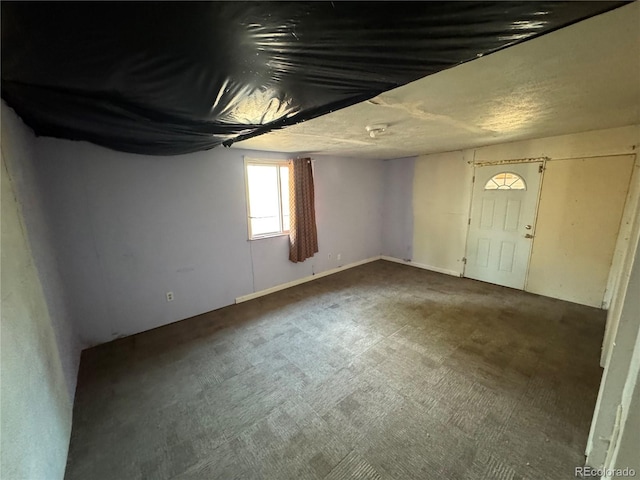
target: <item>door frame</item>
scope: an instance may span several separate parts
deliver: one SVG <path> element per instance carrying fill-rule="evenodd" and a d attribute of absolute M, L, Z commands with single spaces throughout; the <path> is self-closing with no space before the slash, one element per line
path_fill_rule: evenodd
<path fill-rule="evenodd" d="M 479 162 L 470 162 L 474 170 L 470 187 L 471 191 L 467 216 L 467 229 L 465 239 L 465 252 L 461 277 L 465 277 L 467 262 L 467 257 L 466 257 L 468 246 L 471 221 L 471 216 L 473 205 L 473 194 L 477 173 L 477 168 L 488 166 L 510 165 L 514 164 L 533 163 L 540 163 L 540 180 L 536 194 L 533 224 L 533 231 L 536 232 L 540 200 L 543 182 L 547 163 L 550 159 L 549 157 L 538 157 L 534 158 L 530 158 L 506 160 Z M 525 276 L 523 291 L 527 291 L 529 270 L 531 258 L 535 242 L 535 233 L 528 256 L 526 265 Z"/>

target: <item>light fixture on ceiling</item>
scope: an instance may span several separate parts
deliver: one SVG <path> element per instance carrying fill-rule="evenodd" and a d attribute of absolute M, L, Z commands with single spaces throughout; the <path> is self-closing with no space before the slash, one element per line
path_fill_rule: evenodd
<path fill-rule="evenodd" d="M 368 125 L 365 127 L 371 138 L 375 138 L 384 132 L 385 132 L 388 126 L 387 124 L 371 124 L 373 125 Z"/>

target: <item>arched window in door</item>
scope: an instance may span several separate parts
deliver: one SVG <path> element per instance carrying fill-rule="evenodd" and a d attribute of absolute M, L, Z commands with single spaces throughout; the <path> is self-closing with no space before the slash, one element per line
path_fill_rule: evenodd
<path fill-rule="evenodd" d="M 524 179 L 515 173 L 507 172 L 502 172 L 497 174 L 487 181 L 484 187 L 484 190 L 526 190 L 526 185 Z"/>

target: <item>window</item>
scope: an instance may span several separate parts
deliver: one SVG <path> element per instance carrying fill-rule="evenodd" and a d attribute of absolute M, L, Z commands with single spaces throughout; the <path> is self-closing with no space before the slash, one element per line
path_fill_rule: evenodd
<path fill-rule="evenodd" d="M 485 185 L 483 190 L 526 190 L 526 185 L 523 179 L 516 174 L 508 172 L 501 172 L 489 179 Z"/>
<path fill-rule="evenodd" d="M 249 234 L 249 239 L 254 239 L 289 233 L 289 168 L 286 161 L 253 160 L 247 159 L 245 161 Z"/>

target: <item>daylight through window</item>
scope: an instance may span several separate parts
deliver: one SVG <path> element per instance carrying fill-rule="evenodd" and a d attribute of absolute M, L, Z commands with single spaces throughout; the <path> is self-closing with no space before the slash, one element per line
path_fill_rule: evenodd
<path fill-rule="evenodd" d="M 289 229 L 289 168 L 287 162 L 280 161 L 256 160 L 245 160 L 248 209 L 249 239 L 253 239 L 287 233 Z"/>
<path fill-rule="evenodd" d="M 523 179 L 516 174 L 508 172 L 501 172 L 489 179 L 485 185 L 483 190 L 526 190 L 526 185 Z"/>

